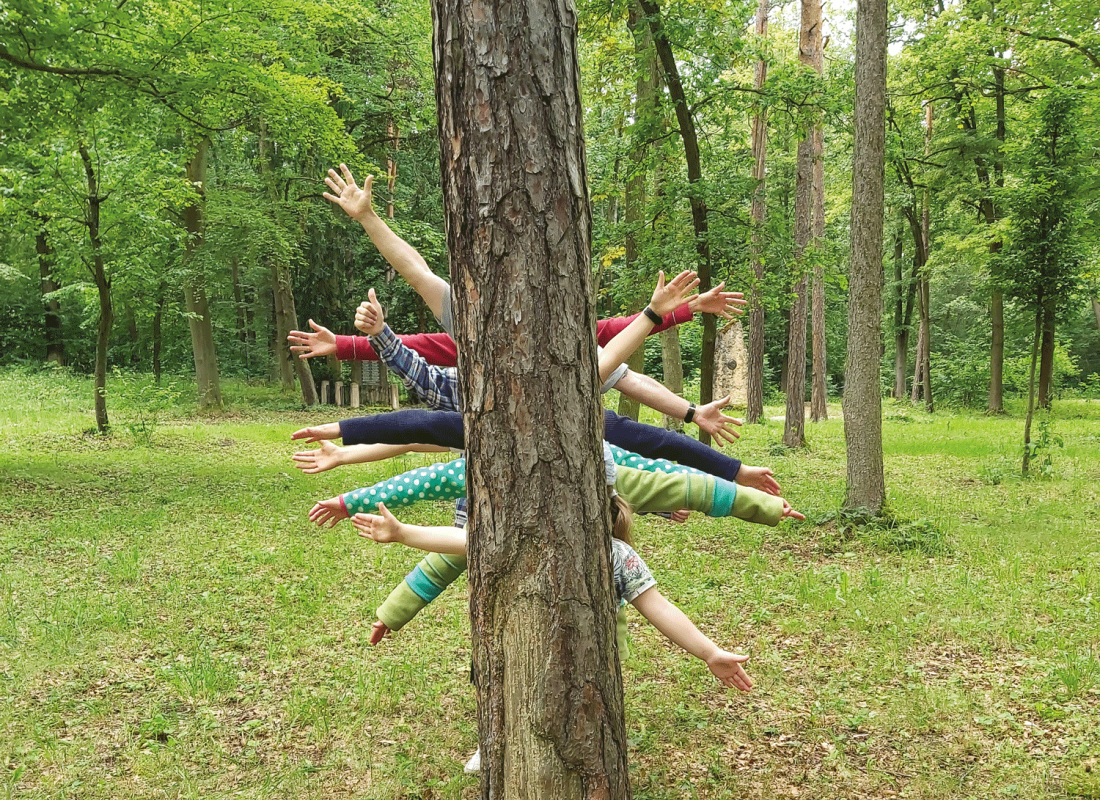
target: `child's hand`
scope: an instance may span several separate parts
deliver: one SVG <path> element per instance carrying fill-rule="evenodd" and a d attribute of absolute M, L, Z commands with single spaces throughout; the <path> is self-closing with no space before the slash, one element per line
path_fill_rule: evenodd
<path fill-rule="evenodd" d="M 340 438 L 340 428 L 339 423 L 331 423 L 319 426 L 314 426 L 301 429 L 291 434 L 292 440 L 303 440 L 310 442 Z"/>
<path fill-rule="evenodd" d="M 379 620 L 372 624 L 372 633 L 369 641 L 371 645 L 377 645 L 386 635 L 390 633 L 390 630 L 386 624 L 380 620 Z"/>
<path fill-rule="evenodd" d="M 780 496 L 781 489 L 775 478 L 771 468 L 750 466 L 743 463 L 736 476 L 735 481 L 738 485 L 754 488 L 774 496 Z"/>
<path fill-rule="evenodd" d="M 341 520 L 347 518 L 348 514 L 343 505 L 339 496 L 316 503 L 309 513 L 309 519 L 320 527 L 332 527 Z"/>
<path fill-rule="evenodd" d="M 388 510 L 383 503 L 379 502 L 378 506 L 379 514 L 358 513 L 352 517 L 352 523 L 361 537 L 370 539 L 375 542 L 384 544 L 401 541 L 401 524 Z"/>
<path fill-rule="evenodd" d="M 329 441 L 322 441 L 320 449 L 309 451 L 303 451 L 293 454 L 292 459 L 296 462 L 295 467 L 310 475 L 326 471 L 341 465 L 339 456 L 342 449 Z"/>
<path fill-rule="evenodd" d="M 655 313 L 662 317 L 673 311 L 686 300 L 688 295 L 700 283 L 696 273 L 691 271 L 684 271 L 675 277 L 666 285 L 664 273 L 662 270 L 659 274 L 658 283 L 650 301 L 649 306 Z"/>
<path fill-rule="evenodd" d="M 805 516 L 791 507 L 791 506 L 787 500 L 783 499 L 784 510 L 781 518 L 791 518 L 802 521 L 805 520 Z"/>
<path fill-rule="evenodd" d="M 300 354 L 299 358 L 304 359 L 317 356 L 328 356 L 336 353 L 336 341 L 335 334 L 330 330 L 317 324 L 311 318 L 308 322 L 313 332 L 291 331 L 288 335 L 288 342 L 292 345 L 290 351 Z"/>
<path fill-rule="evenodd" d="M 724 446 L 725 441 L 734 442 L 741 436 L 735 429 L 743 424 L 743 420 L 722 414 L 722 410 L 729 405 L 732 399 L 731 394 L 696 408 L 692 420 L 700 429 L 711 435 L 719 446 Z"/>
<path fill-rule="evenodd" d="M 708 667 L 715 676 L 726 685 L 744 691 L 749 691 L 753 684 L 751 680 L 741 665 L 749 660 L 749 656 L 736 654 L 723 650 L 719 650 L 706 662 Z"/>
<path fill-rule="evenodd" d="M 679 524 L 685 523 L 689 519 L 691 511 L 688 509 L 682 509 L 670 513 L 668 518 L 671 522 Z"/>
<path fill-rule="evenodd" d="M 693 313 L 699 312 L 712 314 L 729 320 L 732 314 L 743 314 L 743 308 L 747 303 L 742 292 L 722 292 L 726 283 L 722 282 L 717 286 L 706 292 L 693 297 L 688 301 L 689 307 Z"/>
<path fill-rule="evenodd" d="M 341 163 L 340 168 L 342 176 L 332 169 L 328 170 L 328 176 L 324 179 L 332 194 L 326 192 L 321 195 L 327 200 L 342 208 L 350 217 L 362 223 L 365 219 L 375 214 L 372 205 L 372 176 L 368 176 L 362 188 L 357 186 L 349 168 Z"/>
<path fill-rule="evenodd" d="M 374 336 L 382 332 L 385 322 L 383 311 L 381 306 L 377 299 L 375 291 L 372 286 L 368 291 L 368 300 L 362 302 L 356 310 L 354 323 L 356 328 L 368 336 Z"/>

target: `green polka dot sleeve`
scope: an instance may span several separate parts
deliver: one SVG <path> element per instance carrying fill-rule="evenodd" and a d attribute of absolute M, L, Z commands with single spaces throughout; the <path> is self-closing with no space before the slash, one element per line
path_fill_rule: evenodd
<path fill-rule="evenodd" d="M 379 501 L 391 509 L 412 505 L 420 501 L 455 500 L 466 495 L 465 472 L 466 460 L 461 458 L 453 461 L 434 464 L 428 467 L 415 469 L 369 487 L 364 487 L 342 495 L 342 501 L 349 516 L 358 513 L 376 513 Z"/>
<path fill-rule="evenodd" d="M 680 473 L 701 475 L 706 474 L 699 470 L 685 466 L 663 459 L 655 459 L 647 458 L 614 445 L 609 445 L 616 465 L 641 470 L 647 472 Z"/>

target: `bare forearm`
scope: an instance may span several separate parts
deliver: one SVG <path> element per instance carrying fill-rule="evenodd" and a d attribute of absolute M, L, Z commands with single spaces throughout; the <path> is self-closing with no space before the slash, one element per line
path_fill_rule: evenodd
<path fill-rule="evenodd" d="M 706 662 L 720 649 L 707 637 L 696 626 L 678 607 L 669 601 L 654 588 L 650 588 L 635 599 L 633 604 L 647 620 L 671 641 L 690 654 Z"/>
<path fill-rule="evenodd" d="M 397 533 L 397 540 L 409 547 L 429 552 L 454 555 L 466 555 L 466 534 L 464 530 L 453 526 L 422 526 L 400 523 Z"/>
<path fill-rule="evenodd" d="M 409 444 L 405 445 L 385 444 L 358 444 L 342 447 L 338 456 L 339 464 L 343 466 L 354 464 L 370 463 L 383 460 L 413 452 L 446 452 L 447 448 L 431 445 Z"/>
<path fill-rule="evenodd" d="M 635 400 L 668 416 L 678 419 L 684 419 L 690 404 L 687 400 L 675 394 L 662 384 L 646 374 L 630 371 L 614 386 L 617 390 Z"/>

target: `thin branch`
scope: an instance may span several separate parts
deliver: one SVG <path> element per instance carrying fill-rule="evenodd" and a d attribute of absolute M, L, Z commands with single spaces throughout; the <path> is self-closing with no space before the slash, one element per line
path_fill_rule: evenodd
<path fill-rule="evenodd" d="M 1067 38 L 1055 36 L 1045 36 L 1018 29 L 1010 26 L 1006 26 L 1007 31 L 1015 33 L 1019 35 L 1043 41 L 1060 43 L 1072 48 L 1080 52 L 1088 58 L 1095 67 L 1100 69 L 1100 56 L 1093 53 L 1082 45 L 1074 41 Z"/>

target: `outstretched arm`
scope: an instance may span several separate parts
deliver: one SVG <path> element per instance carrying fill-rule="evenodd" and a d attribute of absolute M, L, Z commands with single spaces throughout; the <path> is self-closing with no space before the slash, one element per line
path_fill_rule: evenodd
<path fill-rule="evenodd" d="M 313 442 L 341 438 L 341 431 L 340 422 L 302 428 L 290 435 L 293 440 L 304 440 L 307 442 Z"/>
<path fill-rule="evenodd" d="M 605 382 L 619 365 L 626 361 L 665 314 L 673 311 L 698 284 L 699 280 L 695 272 L 683 271 L 666 284 L 663 270 L 659 274 L 658 282 L 647 309 L 653 313 L 654 320 L 645 311 L 637 317 L 620 333 L 611 340 L 599 356 L 599 372 L 601 382 Z"/>
<path fill-rule="evenodd" d="M 372 176 L 367 177 L 362 188 L 358 186 L 349 168 L 341 163 L 340 174 L 330 168 L 325 181 L 331 192 L 324 193 L 323 197 L 341 208 L 352 218 L 360 223 L 372 242 L 387 261 L 414 289 L 438 319 L 442 319 L 443 300 L 448 288 L 447 282 L 432 272 L 426 262 L 414 248 L 392 231 L 372 208 Z"/>
<path fill-rule="evenodd" d="M 723 446 L 726 441 L 733 442 L 739 437 L 736 427 L 742 426 L 742 420 L 723 414 L 723 410 L 731 401 L 730 396 L 717 399 L 705 405 L 696 407 L 687 400 L 675 394 L 661 383 L 645 374 L 628 371 L 614 388 L 641 403 L 673 418 L 687 419 L 688 411 L 692 412 L 690 421 L 712 436 L 716 444 Z"/>
<path fill-rule="evenodd" d="M 308 323 L 312 330 L 308 332 L 293 330 L 288 335 L 288 341 L 291 345 L 290 350 L 299 354 L 300 359 L 307 359 L 313 357 L 335 355 L 337 350 L 335 334 L 330 330 L 316 323 L 311 318 Z"/>
<path fill-rule="evenodd" d="M 455 555 L 466 555 L 466 534 L 464 530 L 453 526 L 420 526 L 401 522 L 390 512 L 383 503 L 378 503 L 378 514 L 357 513 L 351 519 L 360 536 L 379 543 L 399 543 L 423 551 Z"/>
<path fill-rule="evenodd" d="M 291 458 L 296 462 L 295 467 L 309 474 L 320 473 L 341 466 L 374 462 L 384 460 L 411 452 L 446 452 L 447 448 L 430 445 L 408 444 L 401 445 L 383 444 L 356 444 L 340 447 L 329 441 L 322 441 L 321 448 L 314 450 L 296 452 Z"/>
<path fill-rule="evenodd" d="M 749 692 L 753 683 L 741 665 L 749 660 L 749 656 L 735 654 L 721 649 L 698 629 L 696 625 L 676 606 L 666 599 L 655 587 L 650 587 L 631 602 L 639 612 L 664 635 L 687 652 L 701 659 L 718 679 L 728 686 Z"/>

